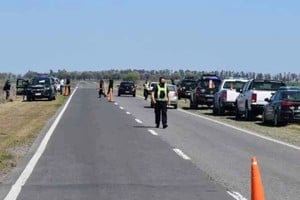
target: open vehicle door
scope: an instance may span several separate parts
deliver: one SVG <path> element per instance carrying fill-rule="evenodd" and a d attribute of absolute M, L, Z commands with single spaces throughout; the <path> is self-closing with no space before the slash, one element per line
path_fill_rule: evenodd
<path fill-rule="evenodd" d="M 25 91 L 29 83 L 29 81 L 24 79 L 17 79 L 16 86 L 16 95 L 25 95 Z"/>

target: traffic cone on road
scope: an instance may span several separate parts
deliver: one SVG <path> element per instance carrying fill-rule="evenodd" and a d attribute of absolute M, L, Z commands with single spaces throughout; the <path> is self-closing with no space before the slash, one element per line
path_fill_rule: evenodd
<path fill-rule="evenodd" d="M 257 162 L 256 157 L 252 157 L 254 158 L 251 158 L 251 200 L 265 200 L 264 191 L 261 177 L 259 167 Z"/>

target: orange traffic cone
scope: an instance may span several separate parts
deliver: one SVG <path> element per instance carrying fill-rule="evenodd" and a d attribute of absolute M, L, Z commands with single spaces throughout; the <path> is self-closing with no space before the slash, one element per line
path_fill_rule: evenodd
<path fill-rule="evenodd" d="M 251 200 L 265 200 L 264 191 L 261 177 L 259 167 L 257 162 L 256 157 L 252 157 L 254 158 L 251 158 Z"/>

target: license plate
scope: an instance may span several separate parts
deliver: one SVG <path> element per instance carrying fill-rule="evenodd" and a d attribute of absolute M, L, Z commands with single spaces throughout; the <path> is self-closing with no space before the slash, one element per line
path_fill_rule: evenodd
<path fill-rule="evenodd" d="M 125 91 L 125 93 L 129 93 L 129 91 Z"/>
<path fill-rule="evenodd" d="M 41 96 L 41 93 L 35 93 L 35 96 Z"/>
<path fill-rule="evenodd" d="M 214 100 L 212 99 L 207 99 L 208 102 L 212 102 Z"/>

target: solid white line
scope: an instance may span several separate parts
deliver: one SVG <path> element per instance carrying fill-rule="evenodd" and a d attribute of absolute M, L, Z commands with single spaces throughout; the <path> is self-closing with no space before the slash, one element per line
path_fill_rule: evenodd
<path fill-rule="evenodd" d="M 123 110 L 124 108 L 120 106 L 120 109 Z"/>
<path fill-rule="evenodd" d="M 247 199 L 237 192 L 232 191 L 234 192 L 228 191 L 226 192 L 236 200 L 247 200 Z"/>
<path fill-rule="evenodd" d="M 57 117 L 44 137 L 42 141 L 37 150 L 27 165 L 24 170 L 15 183 L 11 188 L 4 200 L 16 200 L 21 191 L 22 188 L 25 184 L 28 179 L 33 171 L 37 163 L 45 150 L 48 143 L 55 129 L 64 113 L 68 106 L 70 102 L 78 87 L 76 87 L 72 93 L 61 111 Z"/>
<path fill-rule="evenodd" d="M 229 124 L 212 119 L 207 117 L 192 113 L 181 109 L 177 109 L 178 111 L 191 115 L 204 119 L 205 119 L 212 122 L 217 123 L 224 126 L 240 131 L 241 131 L 250 135 L 258 137 L 275 143 L 290 147 L 291 148 L 298 150 L 300 150 L 300 147 L 295 145 L 289 144 L 288 143 L 265 136 L 261 135 L 257 133 L 240 128 L 234 126 Z"/>
<path fill-rule="evenodd" d="M 154 130 L 148 129 L 148 130 L 152 135 L 157 136 L 158 136 L 158 132 L 157 134 Z"/>
<path fill-rule="evenodd" d="M 130 112 L 126 112 L 126 114 L 130 115 L 131 113 Z"/>
<path fill-rule="evenodd" d="M 190 160 L 192 159 L 185 154 L 179 149 L 173 149 L 174 152 L 179 156 L 186 160 Z"/>
<path fill-rule="evenodd" d="M 135 119 L 135 121 L 141 124 L 143 123 L 141 120 L 137 119 Z"/>

